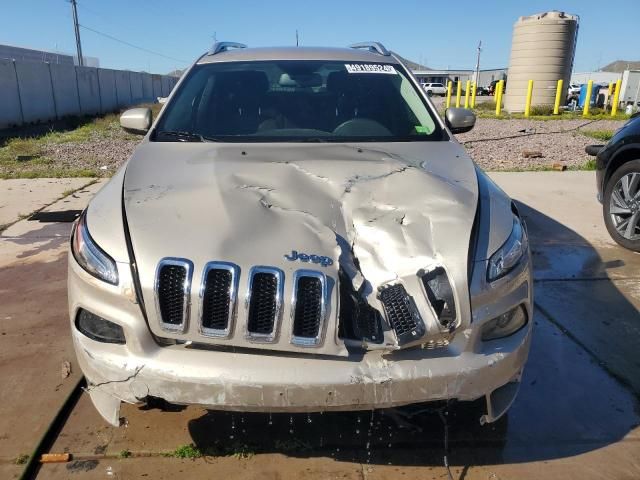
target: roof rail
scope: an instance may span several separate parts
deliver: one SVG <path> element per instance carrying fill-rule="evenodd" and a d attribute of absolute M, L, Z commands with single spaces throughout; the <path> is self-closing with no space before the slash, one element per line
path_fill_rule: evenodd
<path fill-rule="evenodd" d="M 370 52 L 377 53 L 384 56 L 390 56 L 390 52 L 379 42 L 362 42 L 349 45 L 349 48 L 360 49 L 368 49 Z"/>
<path fill-rule="evenodd" d="M 247 45 L 241 43 L 233 42 L 216 42 L 211 49 L 209 53 L 210 55 L 214 55 L 228 50 L 231 48 L 247 48 Z"/>

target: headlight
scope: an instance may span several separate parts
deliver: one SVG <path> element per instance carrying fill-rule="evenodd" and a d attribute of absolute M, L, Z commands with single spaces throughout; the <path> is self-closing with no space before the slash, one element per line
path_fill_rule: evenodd
<path fill-rule="evenodd" d="M 106 254 L 92 239 L 88 231 L 86 223 L 86 209 L 81 215 L 78 220 L 72 235 L 71 248 L 74 258 L 83 269 L 95 277 L 113 285 L 118 285 L 118 276 L 117 267 L 115 261 Z"/>
<path fill-rule="evenodd" d="M 509 237 L 506 241 L 490 258 L 487 272 L 487 280 L 491 282 L 504 276 L 516 267 L 527 250 L 527 238 L 525 230 L 520 219 L 514 216 L 514 222 L 512 231 Z"/>
<path fill-rule="evenodd" d="M 527 324 L 527 314 L 522 306 L 518 306 L 504 314 L 490 320 L 482 326 L 482 340 L 486 341 L 506 337 L 515 333 Z"/>

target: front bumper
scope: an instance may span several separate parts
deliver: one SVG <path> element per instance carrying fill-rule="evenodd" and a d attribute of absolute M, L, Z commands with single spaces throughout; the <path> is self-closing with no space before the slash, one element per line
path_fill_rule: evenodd
<path fill-rule="evenodd" d="M 68 279 L 72 337 L 79 364 L 87 379 L 89 393 L 97 409 L 107 421 L 118 426 L 120 402 L 139 403 L 150 397 L 158 397 L 175 404 L 196 404 L 215 409 L 236 411 L 303 412 L 338 410 L 365 410 L 447 399 L 467 401 L 486 398 L 487 410 L 480 422 L 492 422 L 504 414 L 515 397 L 532 338 L 530 270 L 524 267 L 516 280 L 491 293 L 491 302 L 479 311 L 471 327 L 458 331 L 449 346 L 432 350 L 417 348 L 391 352 L 374 351 L 342 357 L 281 353 L 248 349 L 221 349 L 182 344 L 160 346 L 153 339 L 134 299 L 128 264 L 119 264 L 120 286 L 111 286 L 88 275 L 70 257 Z M 101 343 L 86 337 L 76 329 L 73 321 L 79 308 L 84 308 L 122 326 L 127 340 L 125 345 Z M 510 337 L 484 342 L 479 339 L 480 324 L 518 305 L 524 305 L 529 319 L 528 324 Z"/>
<path fill-rule="evenodd" d="M 148 396 L 159 397 L 176 404 L 197 404 L 215 409 L 240 411 L 299 412 L 334 410 L 359 410 L 390 407 L 421 402 L 446 399 L 473 400 L 486 396 L 490 406 L 492 393 L 507 384 L 519 382 L 531 340 L 530 328 L 525 328 L 513 336 L 498 342 L 500 346 L 492 352 L 473 353 L 464 352 L 457 356 L 433 357 L 434 351 L 420 349 L 384 355 L 380 352 L 369 352 L 359 358 L 346 359 L 301 357 L 188 348 L 182 345 L 160 347 L 149 357 L 134 356 L 125 345 L 100 344 L 75 331 L 73 335 L 78 360 L 89 384 L 88 389 L 99 411 L 112 423 L 117 423 L 118 414 L 114 412 L 109 397 L 119 405 L 120 401 L 135 403 L 142 401 Z M 485 421 L 493 421 L 507 409 L 515 395 L 515 389 L 507 405 L 488 409 Z"/>

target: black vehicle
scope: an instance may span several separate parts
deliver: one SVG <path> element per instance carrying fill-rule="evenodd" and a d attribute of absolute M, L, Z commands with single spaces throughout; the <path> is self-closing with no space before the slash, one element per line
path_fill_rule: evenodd
<path fill-rule="evenodd" d="M 500 80 L 493 80 L 489 85 L 487 88 L 488 94 L 489 95 L 495 95 L 497 90 L 497 86 Z M 503 88 L 503 94 L 506 93 L 506 78 L 505 81 Z"/>
<path fill-rule="evenodd" d="M 489 95 L 489 92 L 487 88 L 485 87 L 478 86 L 476 89 L 476 95 L 479 96 L 484 96 Z"/>
<path fill-rule="evenodd" d="M 589 145 L 585 149 L 588 154 L 596 157 L 596 174 L 598 193 L 598 198 L 603 205 L 603 212 L 606 228 L 613 239 L 622 246 L 640 253 L 640 114 L 635 114 L 622 128 L 618 130 L 606 145 Z"/>

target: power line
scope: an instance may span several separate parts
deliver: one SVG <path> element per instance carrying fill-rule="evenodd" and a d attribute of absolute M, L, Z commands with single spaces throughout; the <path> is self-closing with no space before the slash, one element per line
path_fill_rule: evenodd
<path fill-rule="evenodd" d="M 110 39 L 128 46 L 154 55 L 185 64 L 189 63 L 188 61 L 165 55 L 161 53 L 142 47 L 138 46 L 126 41 L 105 33 L 86 26 L 80 24 L 79 27 Z"/>

